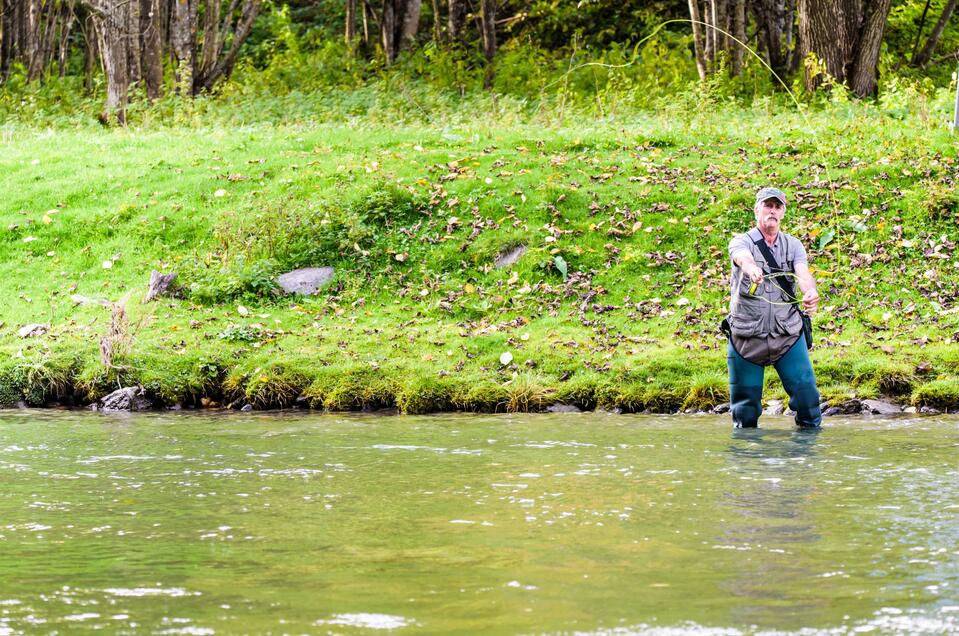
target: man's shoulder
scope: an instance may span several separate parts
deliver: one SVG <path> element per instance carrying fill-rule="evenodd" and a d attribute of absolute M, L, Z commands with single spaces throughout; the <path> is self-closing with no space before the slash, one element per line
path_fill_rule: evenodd
<path fill-rule="evenodd" d="M 762 236 L 755 227 L 745 232 L 735 234 L 730 240 L 730 243 L 735 242 L 743 242 L 751 244 L 763 237 Z M 754 237 L 754 232 L 759 235 Z"/>

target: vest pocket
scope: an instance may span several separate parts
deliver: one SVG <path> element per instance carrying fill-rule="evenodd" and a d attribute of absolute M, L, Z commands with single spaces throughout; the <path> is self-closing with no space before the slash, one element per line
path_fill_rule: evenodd
<path fill-rule="evenodd" d="M 730 329 L 733 335 L 741 337 L 753 337 L 761 334 L 763 325 L 763 317 L 746 317 L 733 315 L 729 317 Z"/>
<path fill-rule="evenodd" d="M 787 316 L 776 314 L 776 332 L 782 335 L 796 335 L 802 330 L 802 319 L 800 314 L 796 311 L 790 311 Z"/>

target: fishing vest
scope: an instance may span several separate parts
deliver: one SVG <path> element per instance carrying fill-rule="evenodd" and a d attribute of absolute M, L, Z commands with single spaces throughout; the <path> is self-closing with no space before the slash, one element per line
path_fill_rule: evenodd
<path fill-rule="evenodd" d="M 731 297 L 728 321 L 732 345 L 743 358 L 758 365 L 766 366 L 777 362 L 792 346 L 802 333 L 803 324 L 800 310 L 781 288 L 781 280 L 765 279 L 754 292 L 750 293 L 751 280 L 733 263 L 731 283 Z M 798 239 L 780 232 L 775 245 L 770 249 L 782 270 L 793 272 L 797 255 L 806 263 L 804 250 Z M 745 234 L 735 237 L 730 244 L 731 255 L 743 249 L 748 249 L 753 259 L 766 275 L 770 273 L 770 267 L 756 242 L 764 239 L 756 227 Z"/>

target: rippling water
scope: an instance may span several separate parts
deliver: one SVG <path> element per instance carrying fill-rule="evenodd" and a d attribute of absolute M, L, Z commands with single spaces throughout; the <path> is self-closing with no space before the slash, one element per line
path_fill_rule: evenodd
<path fill-rule="evenodd" d="M 758 431 L 732 431 L 724 418 L 606 415 L 417 417 L 158 414 L 129 416 L 0 411 L 0 633 L 154 633 L 165 634 L 264 633 L 729 634 L 752 633 L 945 633 L 959 631 L 959 418 L 832 419 L 820 434 L 794 431 L 785 419 L 771 419 Z"/>

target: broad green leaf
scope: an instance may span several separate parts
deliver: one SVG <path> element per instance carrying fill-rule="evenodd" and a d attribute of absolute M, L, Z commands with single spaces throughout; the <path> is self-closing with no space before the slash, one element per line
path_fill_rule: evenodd
<path fill-rule="evenodd" d="M 831 227 L 822 233 L 819 238 L 819 249 L 822 250 L 830 243 L 834 240 L 835 236 L 835 232 Z"/>

